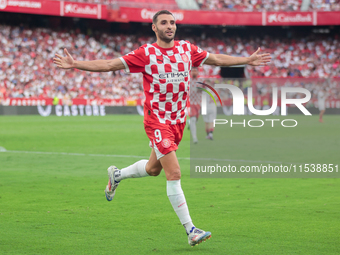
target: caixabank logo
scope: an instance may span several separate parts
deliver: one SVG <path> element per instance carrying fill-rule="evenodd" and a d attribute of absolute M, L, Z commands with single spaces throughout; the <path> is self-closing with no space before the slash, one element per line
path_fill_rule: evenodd
<path fill-rule="evenodd" d="M 216 106 L 217 104 L 213 92 L 219 100 L 222 107 L 223 107 L 221 98 L 216 89 L 227 89 L 231 93 L 233 101 L 232 106 L 232 115 L 245 115 L 245 97 L 242 90 L 234 85 L 226 84 L 217 84 L 213 87 L 205 83 L 197 82 L 204 87 L 199 87 L 197 88 L 207 93 L 202 93 L 201 102 L 201 114 L 206 116 L 207 110 L 207 96 L 209 95 L 214 101 Z M 311 93 L 307 89 L 299 87 L 281 87 L 280 90 L 281 105 L 280 106 L 282 116 L 287 116 L 287 105 L 294 105 L 305 115 L 312 115 L 305 107 L 303 104 L 307 103 L 311 98 Z M 264 127 L 266 124 L 272 127 L 278 126 L 278 121 L 282 127 L 296 127 L 298 124 L 297 120 L 293 119 L 267 119 L 253 119 L 247 120 L 245 119 L 241 122 L 236 122 L 231 119 L 214 119 L 214 127 L 217 125 L 230 125 L 230 127 L 240 126 L 247 127 Z M 270 108 L 266 109 L 256 109 L 253 102 L 253 92 L 252 88 L 247 88 L 247 105 L 249 113 L 259 116 L 267 116 L 272 114 L 277 110 L 278 104 L 278 87 L 272 87 L 272 104 Z M 299 98 L 289 98 L 288 95 L 299 93 Z M 300 96 L 304 94 L 304 97 Z"/>

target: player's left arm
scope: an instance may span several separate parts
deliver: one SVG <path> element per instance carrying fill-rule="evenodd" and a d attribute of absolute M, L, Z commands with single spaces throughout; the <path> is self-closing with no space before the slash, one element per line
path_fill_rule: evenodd
<path fill-rule="evenodd" d="M 265 65 L 271 61 L 271 57 L 269 53 L 259 54 L 260 48 L 258 48 L 258 50 L 248 57 L 236 57 L 223 54 L 212 54 L 210 53 L 204 64 L 210 65 L 221 66 L 246 65 L 244 64 L 256 66 Z"/>

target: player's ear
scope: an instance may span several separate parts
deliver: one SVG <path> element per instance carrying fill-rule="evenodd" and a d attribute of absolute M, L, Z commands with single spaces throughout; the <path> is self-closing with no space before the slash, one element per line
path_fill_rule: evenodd
<path fill-rule="evenodd" d="M 152 29 L 155 33 L 156 31 L 156 27 L 154 23 L 152 23 Z"/>

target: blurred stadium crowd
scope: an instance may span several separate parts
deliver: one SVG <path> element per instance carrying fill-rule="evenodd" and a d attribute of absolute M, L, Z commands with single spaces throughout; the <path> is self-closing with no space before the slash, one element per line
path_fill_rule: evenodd
<path fill-rule="evenodd" d="M 198 6 L 201 10 L 232 11 L 250 12 L 259 11 L 301 11 L 302 0 L 196 0 Z M 108 5 L 114 8 L 125 6 L 123 7 L 145 8 L 168 9 L 180 9 L 175 0 L 167 0 L 163 1 L 151 0 L 84 0 L 72 0 L 70 1 L 85 3 L 103 4 Z M 340 11 L 340 0 L 310 0 L 306 10 L 329 11 Z"/>
<path fill-rule="evenodd" d="M 262 10 L 271 11 L 297 11 L 301 9 L 301 5 L 302 1 L 300 0 L 254 0 L 243 1 L 241 0 L 197 0 L 200 7 L 200 9 L 209 10 L 219 10 L 244 11 L 248 12 L 259 11 L 264 11 Z"/>
<path fill-rule="evenodd" d="M 197 0 L 201 10 L 202 9 L 206 10 L 243 11 L 249 12 L 258 11 L 301 11 L 302 0 L 248 0 L 244 1 L 240 0 Z M 340 0 L 311 0 L 309 4 L 309 8 L 306 10 L 329 11 L 340 11 Z"/>
<path fill-rule="evenodd" d="M 142 79 L 140 74 L 128 75 L 123 72 L 91 73 L 77 70 L 72 71 L 57 69 L 53 64 L 52 60 L 56 53 L 64 55 L 63 48 L 67 48 L 70 53 L 78 60 L 110 59 L 126 54 L 144 44 L 154 42 L 155 37 L 117 34 L 101 34 L 97 40 L 78 31 L 68 33 L 53 30 L 49 28 L 40 28 L 30 29 L 21 27 L 2 25 L 0 29 L 0 97 L 40 97 L 79 98 L 91 99 L 100 98 L 116 99 L 122 97 L 130 99 L 137 99 L 142 97 Z M 237 37 L 207 38 L 202 34 L 201 36 L 184 38 L 210 52 L 241 56 L 248 56 L 256 50 L 258 46 L 262 46 L 262 51 L 271 53 L 273 57 L 271 65 L 260 67 L 247 67 L 246 71 L 250 77 L 293 77 L 316 78 L 340 78 L 340 42 L 339 37 L 307 37 L 301 39 L 275 38 L 268 36 L 264 38 L 241 38 Z M 200 76 L 219 78 L 220 68 L 204 65 L 200 70 Z"/>

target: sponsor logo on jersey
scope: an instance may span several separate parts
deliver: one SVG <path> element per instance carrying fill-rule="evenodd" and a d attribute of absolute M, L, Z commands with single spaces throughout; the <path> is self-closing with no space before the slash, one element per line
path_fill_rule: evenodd
<path fill-rule="evenodd" d="M 188 71 L 184 71 L 184 72 L 173 73 L 159 74 L 159 79 L 177 78 L 182 78 L 187 77 L 189 76 L 189 72 Z"/>
<path fill-rule="evenodd" d="M 189 76 L 189 72 L 187 71 L 183 71 L 185 72 L 171 73 L 159 74 L 159 79 L 165 79 L 166 81 L 166 83 L 172 83 L 185 82 L 187 77 Z"/>

